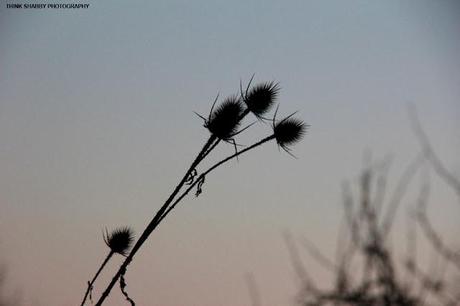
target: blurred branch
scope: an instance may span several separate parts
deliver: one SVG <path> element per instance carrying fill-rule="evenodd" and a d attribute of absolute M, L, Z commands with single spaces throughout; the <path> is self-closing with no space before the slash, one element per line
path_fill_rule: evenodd
<path fill-rule="evenodd" d="M 409 109 L 409 114 L 414 132 L 422 148 L 422 151 L 426 159 L 430 161 L 435 171 L 444 182 L 453 189 L 459 198 L 459 204 L 460 202 L 460 180 L 450 173 L 441 161 L 433 149 L 427 136 L 423 129 L 418 116 L 416 108 L 412 105 Z M 441 236 L 434 228 L 430 222 L 426 212 L 427 206 L 426 200 L 428 191 L 428 185 L 421 188 L 423 193 L 419 198 L 416 215 L 419 224 L 425 236 L 429 241 L 435 250 L 447 260 L 456 266 L 456 268 L 460 270 L 460 252 L 453 250 L 445 245 Z"/>
<path fill-rule="evenodd" d="M 390 231 L 398 209 L 410 183 L 423 162 L 423 155 L 419 154 L 411 164 L 407 167 L 399 181 L 393 193 L 389 203 L 386 215 L 383 217 L 382 230 L 384 236 Z"/>
<path fill-rule="evenodd" d="M 254 275 L 251 273 L 247 273 L 246 276 L 246 280 L 249 293 L 251 301 L 251 305 L 254 306 L 262 306 L 261 301 L 260 295 L 256 281 Z"/>
<path fill-rule="evenodd" d="M 315 285 L 308 273 L 301 259 L 296 246 L 290 233 L 285 231 L 284 238 L 290 257 L 293 268 L 299 279 L 304 287 L 304 289 L 310 292 L 317 292 L 318 290 Z"/>
<path fill-rule="evenodd" d="M 338 269 L 337 265 L 331 260 L 324 255 L 318 248 L 315 244 L 310 241 L 305 237 L 303 237 L 302 242 L 303 245 L 313 258 L 320 264 L 329 271 L 336 272 Z"/>
<path fill-rule="evenodd" d="M 435 250 L 441 254 L 444 258 L 456 266 L 460 271 L 460 252 L 452 250 L 446 246 L 441 237 L 433 228 L 426 214 L 426 210 L 419 207 L 417 214 L 417 219 L 420 226 L 423 232 Z"/>
<path fill-rule="evenodd" d="M 331 261 L 314 244 L 307 240 L 301 241 L 309 253 L 318 263 L 334 272 L 334 286 L 330 289 L 316 288 L 312 290 L 312 279 L 305 276 L 305 268 L 290 236 L 286 237 L 293 265 L 299 276 L 304 282 L 300 300 L 301 305 L 344 305 L 372 306 L 395 305 L 407 306 L 416 305 L 454 305 L 455 296 L 446 291 L 445 271 L 446 264 L 445 259 L 456 260 L 458 255 L 446 247 L 439 236 L 433 231 L 428 230 L 431 228 L 425 213 L 421 219 L 420 208 L 426 207 L 428 199 L 429 189 L 428 183 L 422 184 L 417 200 L 417 212 L 407 232 L 407 246 L 404 263 L 406 273 L 403 279 L 400 274 L 399 266 L 395 261 L 395 253 L 389 248 L 388 235 L 408 187 L 423 162 L 423 155 L 418 155 L 410 165 L 405 169 L 390 198 L 384 206 L 383 184 L 387 185 L 387 167 L 367 167 L 362 170 L 358 184 L 360 197 L 353 197 L 349 184 L 344 184 L 343 191 L 344 214 L 349 235 L 340 234 L 338 245 L 338 254 L 336 262 Z M 428 271 L 424 272 L 417 264 L 416 232 L 415 221 L 423 223 L 424 231 L 430 231 L 426 235 L 432 241 L 436 251 Z M 362 276 L 358 281 L 351 278 L 361 270 Z M 349 239 L 348 246 L 342 239 Z M 383 202 L 378 204 L 374 201 Z M 444 260 L 440 261 L 441 255 Z"/>
<path fill-rule="evenodd" d="M 431 163 L 435 171 L 447 184 L 453 188 L 459 198 L 460 198 L 460 179 L 456 177 L 446 168 L 437 155 L 432 146 L 429 139 L 424 131 L 420 122 L 416 108 L 414 105 L 409 105 L 409 116 L 412 126 L 413 131 L 420 144 L 420 145 L 425 156 Z"/>

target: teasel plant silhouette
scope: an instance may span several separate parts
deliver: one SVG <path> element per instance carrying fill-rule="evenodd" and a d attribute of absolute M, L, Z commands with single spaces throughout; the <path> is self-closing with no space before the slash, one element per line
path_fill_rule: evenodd
<path fill-rule="evenodd" d="M 118 254 L 123 256 L 127 255 L 134 241 L 134 231 L 129 227 L 128 226 L 117 228 L 109 233 L 107 229 L 103 232 L 103 239 L 105 243 L 110 250 L 108 254 L 94 276 L 91 281 L 88 281 L 88 286 L 80 306 L 83 306 L 88 298 L 92 301 L 92 292 L 94 284 L 101 272 L 114 254 Z"/>
<path fill-rule="evenodd" d="M 269 120 L 265 117 L 273 107 L 280 91 L 279 84 L 274 82 L 261 83 L 251 87 L 254 75 L 243 90 L 241 81 L 239 94 L 229 96 L 218 105 L 219 96 L 216 97 L 212 104 L 208 117 L 197 114 L 204 122 L 204 126 L 211 134 L 178 183 L 164 203 L 156 213 L 141 234 L 95 305 L 102 305 L 117 282 L 120 282 L 120 287 L 125 298 L 134 306 L 134 301 L 129 297 L 126 291 L 126 282 L 124 277 L 128 267 L 136 254 L 144 244 L 155 229 L 190 192 L 195 188 L 195 196 L 199 196 L 203 191 L 205 180 L 215 169 L 262 145 L 271 141 L 275 141 L 279 147 L 290 153 L 291 147 L 302 139 L 309 126 L 301 120 L 293 117 L 294 113 L 280 120 L 276 119 L 277 107 L 273 118 Z M 271 121 L 272 132 L 267 136 L 246 147 L 239 149 L 237 147 L 243 147 L 236 142 L 235 138 L 256 123 Z M 205 170 L 198 173 L 197 167 L 222 141 L 233 145 L 235 152 L 219 161 Z M 259 120 L 240 129 L 244 119 L 251 113 Z"/>

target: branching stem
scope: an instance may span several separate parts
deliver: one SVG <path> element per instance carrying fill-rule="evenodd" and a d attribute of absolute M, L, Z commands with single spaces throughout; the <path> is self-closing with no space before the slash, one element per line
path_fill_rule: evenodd
<path fill-rule="evenodd" d="M 111 251 L 109 253 L 98 270 L 93 278 L 89 283 L 88 281 L 88 287 L 83 299 L 81 306 L 84 306 L 85 303 L 87 298 L 89 295 L 93 287 L 93 285 L 99 275 L 105 266 L 111 258 L 115 252 Z"/>
<path fill-rule="evenodd" d="M 216 168 L 228 161 L 258 146 L 275 138 L 273 134 L 256 143 L 232 155 L 231 155 L 217 163 L 201 174 L 174 202 L 170 207 L 170 205 L 175 197 L 183 186 L 192 170 L 197 166 L 210 151 L 209 149 L 213 149 L 219 140 L 216 140 L 215 136 L 211 136 L 198 155 L 183 178 L 163 205 L 148 225 L 134 246 L 130 253 L 126 258 L 102 295 L 96 305 L 99 306 L 103 303 L 118 280 L 123 272 L 131 262 L 134 256 L 150 235 L 171 210 L 185 197 L 200 180 L 200 179 L 208 174 Z"/>
<path fill-rule="evenodd" d="M 275 136 L 271 135 L 248 147 L 238 152 L 231 155 L 215 164 L 198 176 L 198 178 L 183 192 L 165 212 L 158 222 L 160 222 L 167 216 L 172 209 L 174 209 L 177 204 L 191 191 L 198 182 L 208 174 L 218 167 L 227 162 L 250 150 L 263 144 L 275 138 Z"/>
<path fill-rule="evenodd" d="M 186 182 L 190 174 L 209 152 L 207 151 L 216 139 L 215 135 L 211 135 L 203 147 L 200 152 L 192 163 L 179 183 L 168 198 L 163 205 L 157 212 L 153 218 L 147 226 L 144 231 L 136 242 L 131 251 L 111 281 L 106 289 L 102 294 L 96 305 L 99 306 L 103 303 L 118 280 L 122 273 L 128 266 L 139 249 L 145 242 L 156 227 L 161 217 L 167 209 L 170 204 L 174 198 Z"/>

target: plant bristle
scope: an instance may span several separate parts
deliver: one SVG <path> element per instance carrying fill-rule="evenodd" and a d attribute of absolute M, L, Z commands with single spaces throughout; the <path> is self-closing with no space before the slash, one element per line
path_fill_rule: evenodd
<path fill-rule="evenodd" d="M 289 146 L 294 144 L 302 139 L 306 131 L 307 125 L 303 121 L 293 118 L 289 118 L 281 121 L 274 126 L 274 134 L 277 142 L 283 149 L 287 150 Z"/>
<path fill-rule="evenodd" d="M 106 244 L 114 253 L 118 253 L 125 256 L 131 247 L 134 240 L 134 233 L 132 229 L 128 227 L 122 227 L 114 230 L 109 234 L 107 230 L 104 236 L 104 240 Z"/>
<path fill-rule="evenodd" d="M 274 104 L 279 92 L 280 88 L 278 83 L 270 82 L 265 83 L 257 84 L 247 93 L 243 99 L 247 106 L 249 110 L 253 113 L 258 117 L 262 116 L 269 111 Z"/>
<path fill-rule="evenodd" d="M 221 139 L 227 139 L 232 137 L 236 133 L 239 126 L 240 125 L 241 115 L 243 112 L 243 108 L 239 99 L 237 96 L 230 96 L 221 103 L 211 114 L 206 127 L 208 128 L 211 133 Z"/>

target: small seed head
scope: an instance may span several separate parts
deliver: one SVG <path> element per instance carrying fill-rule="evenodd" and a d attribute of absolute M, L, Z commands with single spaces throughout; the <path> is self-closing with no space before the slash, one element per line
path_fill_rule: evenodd
<path fill-rule="evenodd" d="M 243 100 L 249 109 L 253 114 L 259 118 L 268 112 L 274 104 L 277 97 L 280 89 L 279 84 L 272 81 L 258 84 L 253 87 L 244 95 Z"/>
<path fill-rule="evenodd" d="M 112 252 L 120 254 L 126 256 L 134 241 L 134 233 L 132 229 L 128 227 L 121 227 L 114 230 L 110 233 L 106 230 L 103 237 L 106 244 L 111 250 Z"/>
<path fill-rule="evenodd" d="M 293 145 L 302 139 L 305 134 L 307 126 L 304 122 L 298 119 L 288 117 L 275 124 L 274 125 L 274 134 L 276 141 L 280 147 L 289 152 L 289 147 Z"/>
<path fill-rule="evenodd" d="M 212 134 L 221 139 L 229 139 L 236 133 L 238 128 L 240 124 L 241 116 L 243 112 L 243 108 L 239 98 L 236 96 L 230 96 L 221 103 L 216 109 L 212 111 L 205 125 Z"/>

